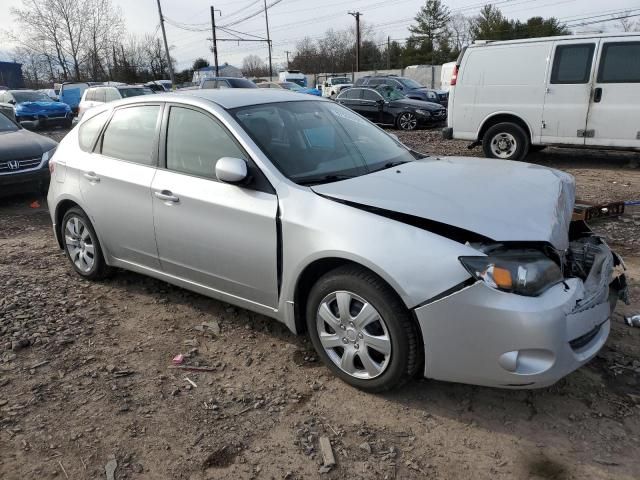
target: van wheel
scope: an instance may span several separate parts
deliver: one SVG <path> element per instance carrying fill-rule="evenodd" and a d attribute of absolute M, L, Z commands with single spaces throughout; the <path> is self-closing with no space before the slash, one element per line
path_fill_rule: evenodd
<path fill-rule="evenodd" d="M 395 293 L 380 277 L 358 266 L 344 266 L 331 271 L 320 278 L 311 290 L 307 303 L 306 314 L 307 327 L 314 347 L 321 359 L 334 374 L 350 385 L 369 392 L 379 392 L 395 388 L 414 376 L 419 370 L 422 359 L 416 327 L 409 312 Z"/>
<path fill-rule="evenodd" d="M 527 133 L 518 125 L 513 123 L 503 122 L 495 125 L 489 128 L 484 134 L 482 142 L 484 153 L 487 158 L 496 158 L 508 160 L 522 160 L 527 156 L 530 146 L 530 142 Z"/>

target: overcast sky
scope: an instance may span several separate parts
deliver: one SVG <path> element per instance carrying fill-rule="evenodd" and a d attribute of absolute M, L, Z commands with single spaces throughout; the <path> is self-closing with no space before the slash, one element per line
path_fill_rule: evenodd
<path fill-rule="evenodd" d="M 409 35 L 407 29 L 424 0 L 282 0 L 269 9 L 269 19 L 273 49 L 274 62 L 284 64 L 286 60 L 285 50 L 293 51 L 297 41 L 306 36 L 319 37 L 329 28 L 342 29 L 352 26 L 355 21 L 348 11 L 361 11 L 362 21 L 373 27 L 376 39 L 385 42 L 387 36 L 401 41 Z M 497 4 L 508 18 L 526 19 L 536 15 L 547 17 L 554 16 L 569 24 L 576 23 L 576 19 L 629 9 L 637 9 L 633 13 L 640 14 L 640 0 L 496 0 L 492 2 L 481 2 L 477 0 L 444 0 L 453 13 L 460 12 L 470 16 L 476 14 L 481 6 L 487 3 Z M 189 67 L 195 58 L 203 57 L 213 63 L 213 56 L 209 49 L 211 44 L 210 11 L 211 0 L 161 0 L 164 15 L 170 20 L 192 25 L 194 29 L 203 29 L 207 31 L 186 31 L 167 24 L 167 34 L 173 57 L 177 59 L 177 70 Z M 129 32 L 138 34 L 159 32 L 156 0 L 111 0 L 122 9 Z M 218 0 L 212 4 L 222 12 L 215 20 L 220 25 L 230 24 L 263 8 L 263 0 Z M 266 60 L 268 54 L 266 44 L 219 42 L 219 63 L 226 62 L 240 66 L 244 57 L 253 52 Z M 264 12 L 250 19 L 229 27 L 239 31 L 262 37 L 266 36 Z M 12 28 L 10 7 L 21 5 L 22 0 L 0 0 L 0 31 Z M 597 24 L 574 28 L 578 31 L 611 29 L 612 25 Z M 228 34 L 218 31 L 218 37 L 231 38 Z M 11 45 L 1 42 L 0 49 L 8 49 Z M 583 21 L 600 20 L 601 17 Z M 266 0 L 270 4 L 275 0 Z"/>

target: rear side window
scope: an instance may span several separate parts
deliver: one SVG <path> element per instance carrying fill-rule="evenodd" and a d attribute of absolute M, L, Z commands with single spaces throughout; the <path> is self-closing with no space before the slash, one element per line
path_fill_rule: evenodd
<path fill-rule="evenodd" d="M 363 100 L 370 101 L 376 101 L 382 99 L 382 97 L 377 93 L 373 91 L 369 90 L 363 90 L 362 92 L 362 96 Z"/>
<path fill-rule="evenodd" d="M 154 105 L 144 105 L 125 108 L 116 110 L 103 135 L 101 153 L 107 156 L 144 165 L 154 165 L 157 136 L 157 128 L 160 106 Z"/>
<path fill-rule="evenodd" d="M 342 99 L 351 99 L 349 100 L 359 99 L 362 91 L 362 89 L 349 89 L 340 95 L 341 100 Z"/>
<path fill-rule="evenodd" d="M 219 158 L 225 157 L 246 158 L 246 156 L 227 131 L 216 121 L 207 115 L 191 109 L 179 107 L 172 107 L 170 112 L 167 135 L 166 158 L 167 168 L 170 170 L 203 177 L 215 179 L 215 166 Z"/>
<path fill-rule="evenodd" d="M 106 112 L 102 112 L 80 124 L 78 137 L 79 139 L 79 145 L 81 149 L 86 152 L 92 152 L 96 139 L 107 117 Z"/>
<path fill-rule="evenodd" d="M 589 44 L 561 45 L 557 46 L 554 59 L 551 80 L 551 84 L 583 84 L 589 82 L 595 44 L 591 43 Z"/>
<path fill-rule="evenodd" d="M 95 89 L 88 89 L 86 93 L 85 100 L 88 101 L 94 101 L 95 99 L 94 92 L 95 94 Z"/>
<path fill-rule="evenodd" d="M 640 42 L 623 42 L 615 43 L 611 42 L 603 45 L 602 55 L 600 63 L 598 78 L 598 83 L 640 83 Z"/>

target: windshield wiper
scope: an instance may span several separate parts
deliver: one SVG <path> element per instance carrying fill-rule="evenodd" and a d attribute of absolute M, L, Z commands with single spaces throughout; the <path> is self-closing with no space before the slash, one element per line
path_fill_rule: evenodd
<path fill-rule="evenodd" d="M 321 176 L 313 177 L 309 177 L 298 180 L 293 180 L 300 185 L 307 186 L 338 181 L 353 178 L 356 176 L 354 175 L 338 174 L 329 174 Z"/>
<path fill-rule="evenodd" d="M 401 161 L 386 162 L 383 166 L 376 169 L 370 171 L 369 173 L 371 173 L 383 170 L 397 166 L 401 165 L 402 164 L 409 163 L 409 161 L 405 160 Z"/>

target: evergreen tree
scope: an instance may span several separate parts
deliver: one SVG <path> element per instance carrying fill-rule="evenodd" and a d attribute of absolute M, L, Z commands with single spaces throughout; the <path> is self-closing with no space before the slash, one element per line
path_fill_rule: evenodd
<path fill-rule="evenodd" d="M 415 18 L 416 24 L 408 28 L 412 35 L 407 44 L 413 39 L 412 45 L 418 46 L 416 55 L 410 55 L 421 63 L 437 63 L 438 61 L 436 50 L 440 47 L 439 40 L 442 36 L 446 36 L 447 25 L 450 19 L 450 12 L 447 6 L 443 4 L 441 0 L 426 0 L 425 4 L 420 10 Z"/>

